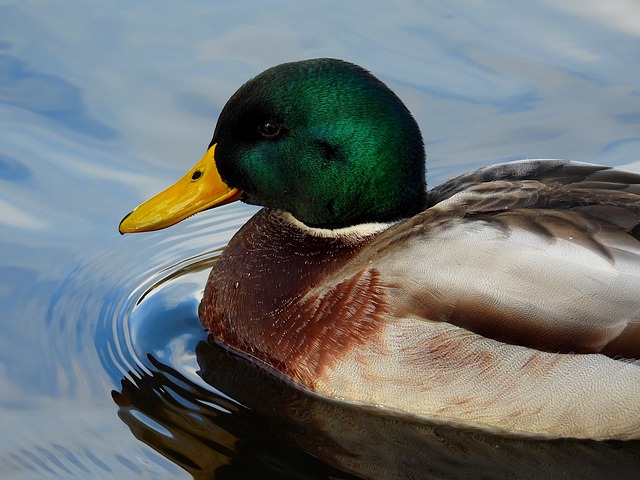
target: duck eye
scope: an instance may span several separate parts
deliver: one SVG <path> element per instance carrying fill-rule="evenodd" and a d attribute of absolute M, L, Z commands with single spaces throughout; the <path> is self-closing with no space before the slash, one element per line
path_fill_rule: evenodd
<path fill-rule="evenodd" d="M 193 181 L 198 180 L 202 175 L 202 171 L 200 170 L 196 170 L 192 175 L 191 180 Z"/>
<path fill-rule="evenodd" d="M 259 125 L 258 130 L 259 134 L 266 139 L 272 139 L 277 138 L 281 134 L 282 130 L 281 126 L 277 123 L 272 121 L 268 121 Z"/>

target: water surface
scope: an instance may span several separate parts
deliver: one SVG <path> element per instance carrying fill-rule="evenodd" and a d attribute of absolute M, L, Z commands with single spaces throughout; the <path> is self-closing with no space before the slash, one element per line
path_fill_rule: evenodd
<path fill-rule="evenodd" d="M 391 86 L 414 112 L 427 143 L 430 185 L 473 167 L 519 158 L 568 158 L 640 170 L 640 6 L 624 0 L 544 2 L 516 6 L 511 2 L 323 2 L 316 5 L 297 2 L 153 2 L 45 2 L 7 1 L 0 8 L 0 361 L 0 478 L 421 478 L 632 478 L 640 464 L 639 442 L 538 441 L 508 438 L 360 410 L 302 394 L 209 344 L 195 313 L 209 268 L 232 235 L 256 210 L 238 203 L 198 215 L 167 231 L 122 237 L 116 232 L 120 218 L 139 202 L 181 176 L 205 152 L 220 108 L 238 86 L 266 67 L 285 61 L 321 56 L 344 58 L 367 67 Z"/>

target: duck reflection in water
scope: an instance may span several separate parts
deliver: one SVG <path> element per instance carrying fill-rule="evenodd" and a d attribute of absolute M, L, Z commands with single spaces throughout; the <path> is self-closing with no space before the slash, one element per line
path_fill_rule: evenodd
<path fill-rule="evenodd" d="M 216 478 L 340 479 L 475 478 L 513 479 L 520 478 L 605 478 L 608 474 L 618 478 L 637 478 L 637 469 L 640 464 L 640 441 L 543 440 L 503 436 L 364 409 L 321 398 L 295 388 L 214 344 L 202 341 L 197 345 L 196 352 L 200 377 L 215 388 L 211 390 L 195 384 L 173 369 L 149 355 L 151 373 L 133 373 L 122 381 L 122 390 L 112 394 L 119 407 L 119 415 L 137 438 L 191 474 L 195 479 Z"/>

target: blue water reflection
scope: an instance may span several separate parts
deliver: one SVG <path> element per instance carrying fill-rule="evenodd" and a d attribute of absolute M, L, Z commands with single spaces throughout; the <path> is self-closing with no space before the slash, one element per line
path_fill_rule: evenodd
<path fill-rule="evenodd" d="M 117 235 L 118 222 L 133 206 L 179 177 L 204 151 L 223 103 L 239 85 L 266 67 L 289 60 L 320 56 L 340 57 L 369 67 L 403 98 L 421 126 L 427 145 L 430 186 L 473 167 L 510 159 L 562 157 L 640 170 L 640 26 L 640 8 L 633 2 L 546 1 L 516 5 L 511 2 L 207 2 L 203 0 L 136 2 L 6 2 L 0 8 L 0 335 L 0 478 L 206 478 L 217 468 L 219 478 L 350 478 L 430 472 L 431 477 L 472 476 L 479 470 L 487 477 L 534 478 L 541 468 L 552 477 L 568 467 L 583 478 L 625 478 L 640 461 L 638 443 L 525 442 L 388 418 L 311 398 L 277 382 L 209 344 L 196 316 L 197 303 L 209 268 L 234 232 L 256 209 L 234 204 L 196 217 L 164 232 L 124 237 Z"/>
<path fill-rule="evenodd" d="M 81 97 L 81 89 L 61 77 L 39 73 L 29 68 L 24 61 L 9 55 L 0 55 L 0 103 L 17 107 L 45 116 L 58 122 L 65 126 L 96 138 L 105 140 L 112 139 L 115 135 L 115 131 L 90 116 Z"/>
<path fill-rule="evenodd" d="M 0 178 L 9 181 L 21 181 L 31 177 L 31 170 L 27 166 L 16 160 L 8 156 L 5 155 L 0 158 Z"/>

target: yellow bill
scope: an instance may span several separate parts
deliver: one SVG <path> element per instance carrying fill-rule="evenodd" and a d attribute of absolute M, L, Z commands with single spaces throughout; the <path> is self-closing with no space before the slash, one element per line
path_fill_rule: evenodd
<path fill-rule="evenodd" d="M 241 196 L 241 192 L 237 189 L 230 187 L 223 182 L 216 168 L 214 153 L 216 145 L 214 144 L 208 150 L 200 161 L 183 177 L 170 187 L 140 205 L 125 217 L 120 223 L 119 230 L 121 234 L 127 233 L 151 231 L 165 228 L 175 224 L 198 212 L 238 200 Z"/>

